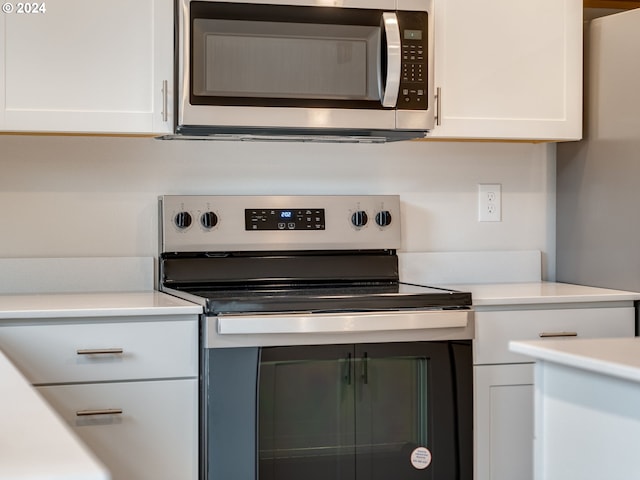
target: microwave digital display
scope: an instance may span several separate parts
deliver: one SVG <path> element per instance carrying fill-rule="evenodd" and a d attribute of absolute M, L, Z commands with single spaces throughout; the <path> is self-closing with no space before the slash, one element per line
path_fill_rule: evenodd
<path fill-rule="evenodd" d="M 411 30 L 405 29 L 403 33 L 404 33 L 404 39 L 407 40 L 422 40 L 422 30 Z"/>

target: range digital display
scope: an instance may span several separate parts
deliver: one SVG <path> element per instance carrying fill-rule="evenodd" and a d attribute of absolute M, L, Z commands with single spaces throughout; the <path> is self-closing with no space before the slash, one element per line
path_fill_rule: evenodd
<path fill-rule="evenodd" d="M 314 208 L 284 209 L 259 209 L 245 209 L 245 229 L 248 231 L 263 231 L 308 230 L 325 230 L 325 210 Z"/>

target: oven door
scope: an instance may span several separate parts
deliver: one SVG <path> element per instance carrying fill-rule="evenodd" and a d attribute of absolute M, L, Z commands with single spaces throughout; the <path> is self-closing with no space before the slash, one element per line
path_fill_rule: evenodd
<path fill-rule="evenodd" d="M 206 479 L 233 478 L 252 480 L 339 480 L 426 480 L 447 479 L 468 480 L 472 479 L 472 375 L 471 340 L 456 341 L 237 348 L 205 350 L 205 374 L 206 386 L 204 424 L 205 431 L 204 470 Z"/>
<path fill-rule="evenodd" d="M 202 408 L 202 467 L 205 479 L 234 478 L 252 480 L 325 479 L 357 480 L 434 480 L 442 478 L 468 480 L 472 478 L 472 375 L 471 339 L 473 335 L 473 311 L 457 310 L 275 314 L 235 314 L 205 317 L 203 323 Z"/>
<path fill-rule="evenodd" d="M 334 129 L 427 130 L 433 126 L 432 36 L 431 0 L 379 0 L 376 7 L 363 0 L 350 0 L 349 8 L 324 6 L 310 0 L 294 0 L 267 4 L 259 0 L 252 3 L 180 0 L 178 15 L 179 44 L 178 49 L 178 131 L 197 132 L 199 127 L 208 126 L 315 129 Z M 398 10 L 404 2 L 408 10 Z"/>

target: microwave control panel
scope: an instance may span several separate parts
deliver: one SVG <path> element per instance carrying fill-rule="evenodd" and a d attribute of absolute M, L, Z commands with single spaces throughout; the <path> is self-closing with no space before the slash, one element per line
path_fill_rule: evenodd
<path fill-rule="evenodd" d="M 401 73 L 397 107 L 401 109 L 420 110 L 429 108 L 427 93 L 428 80 L 428 50 L 427 13 L 419 12 L 397 12 L 402 49 Z"/>

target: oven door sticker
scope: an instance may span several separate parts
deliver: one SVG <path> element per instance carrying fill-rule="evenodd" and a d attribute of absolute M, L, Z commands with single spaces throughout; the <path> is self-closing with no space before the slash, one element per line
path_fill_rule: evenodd
<path fill-rule="evenodd" d="M 416 469 L 421 470 L 426 469 L 430 465 L 432 460 L 432 456 L 430 450 L 425 447 L 417 447 L 412 452 L 410 458 L 412 466 Z"/>

